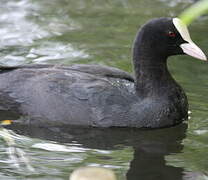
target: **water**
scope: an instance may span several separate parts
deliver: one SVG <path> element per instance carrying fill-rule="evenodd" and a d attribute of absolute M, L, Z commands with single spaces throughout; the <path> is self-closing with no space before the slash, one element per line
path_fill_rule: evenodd
<path fill-rule="evenodd" d="M 194 59 L 190 57 L 179 56 L 170 58 L 169 67 L 173 75 L 183 87 L 188 95 L 191 115 L 188 123 L 171 128 L 157 130 L 117 129 L 82 129 L 66 127 L 62 128 L 42 128 L 20 127 L 14 131 L 0 131 L 0 179 L 9 180 L 20 179 L 57 180 L 68 179 L 69 175 L 75 167 L 86 166 L 97 166 L 106 167 L 114 170 L 120 180 L 151 180 L 157 180 L 208 179 L 208 108 L 208 67 L 206 63 Z M 177 16 L 182 10 L 193 2 L 192 0 L 115 0 L 111 1 L 105 0 L 28 0 L 2 0 L 0 7 L 0 63 L 4 65 L 17 65 L 31 63 L 55 63 L 62 64 L 85 63 L 98 63 L 117 67 L 131 72 L 131 47 L 137 28 L 153 17 L 168 16 Z M 204 16 L 192 24 L 190 28 L 192 39 L 206 52 L 208 48 L 207 29 L 208 17 Z"/>

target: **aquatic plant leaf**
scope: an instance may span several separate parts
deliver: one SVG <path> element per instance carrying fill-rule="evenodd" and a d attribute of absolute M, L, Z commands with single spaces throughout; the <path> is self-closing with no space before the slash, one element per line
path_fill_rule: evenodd
<path fill-rule="evenodd" d="M 195 19 L 204 14 L 208 13 L 208 0 L 202 0 L 194 4 L 188 8 L 183 11 L 179 16 L 180 19 L 187 25 L 191 24 Z"/>

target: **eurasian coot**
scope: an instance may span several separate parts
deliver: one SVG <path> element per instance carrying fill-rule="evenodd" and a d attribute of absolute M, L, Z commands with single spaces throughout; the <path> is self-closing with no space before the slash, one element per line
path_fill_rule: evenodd
<path fill-rule="evenodd" d="M 191 40 L 187 29 L 180 19 L 176 18 L 158 18 L 150 21 L 142 27 L 136 37 L 133 47 L 133 60 L 135 77 L 121 70 L 110 67 L 98 65 L 74 65 L 70 66 L 44 65 L 29 65 L 14 67 L 1 67 L 0 76 L 0 114 L 5 120 L 13 117 L 20 117 L 17 123 L 42 126 L 53 126 L 72 125 L 102 127 L 127 127 L 150 128 L 156 128 L 170 126 L 180 123 L 187 118 L 188 105 L 187 98 L 183 90 L 172 77 L 167 68 L 167 58 L 172 55 L 187 54 L 206 61 L 206 56 Z"/>

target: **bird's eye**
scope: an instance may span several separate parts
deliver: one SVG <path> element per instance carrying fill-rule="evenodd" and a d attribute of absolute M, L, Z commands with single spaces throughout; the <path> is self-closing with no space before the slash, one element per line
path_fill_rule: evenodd
<path fill-rule="evenodd" d="M 168 31 L 167 35 L 170 37 L 176 37 L 176 34 L 173 32 L 172 31 Z"/>
<path fill-rule="evenodd" d="M 176 37 L 176 34 L 173 32 L 172 31 L 168 31 L 167 35 L 170 37 Z"/>

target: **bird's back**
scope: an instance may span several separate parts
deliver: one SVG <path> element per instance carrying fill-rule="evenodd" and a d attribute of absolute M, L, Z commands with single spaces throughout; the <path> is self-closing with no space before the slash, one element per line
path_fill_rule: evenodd
<path fill-rule="evenodd" d="M 105 127 L 108 126 L 125 126 L 126 122 L 123 118 L 125 117 L 130 105 L 135 98 L 133 79 L 128 73 L 114 68 L 108 68 L 105 66 L 90 66 L 86 65 L 62 66 L 45 66 L 36 65 L 32 66 L 26 66 L 7 69 L 3 68 L 0 75 L 0 97 L 2 100 L 0 108 L 4 111 L 12 113 L 16 111 L 15 115 L 19 115 L 27 118 L 22 118 L 20 123 L 26 123 L 40 125 L 59 125 L 68 124 L 72 125 L 93 126 Z"/>

